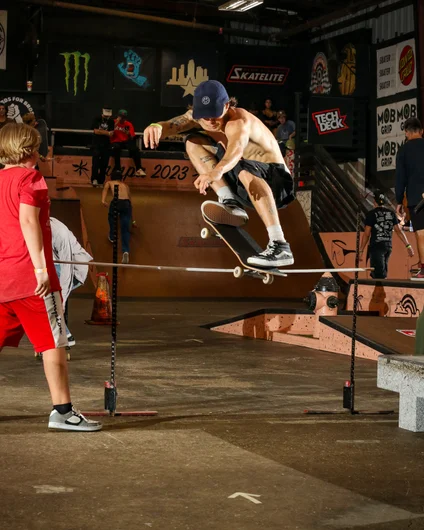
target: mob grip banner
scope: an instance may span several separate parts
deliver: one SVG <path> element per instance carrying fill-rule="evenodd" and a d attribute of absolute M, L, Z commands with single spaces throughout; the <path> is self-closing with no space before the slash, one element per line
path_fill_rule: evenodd
<path fill-rule="evenodd" d="M 351 147 L 353 139 L 353 119 L 354 107 L 353 100 L 348 98 L 318 97 L 312 97 L 310 100 L 308 118 L 308 139 L 309 143 L 330 146 Z"/>
<path fill-rule="evenodd" d="M 399 149 L 405 141 L 405 136 L 404 127 L 405 121 L 409 118 L 418 116 L 417 102 L 416 98 L 410 99 L 377 107 L 376 115 L 377 129 L 377 171 L 384 171 L 396 169 L 396 157 Z"/>

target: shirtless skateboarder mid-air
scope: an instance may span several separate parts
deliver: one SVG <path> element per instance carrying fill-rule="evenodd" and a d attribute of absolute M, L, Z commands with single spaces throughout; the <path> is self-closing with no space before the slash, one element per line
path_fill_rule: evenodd
<path fill-rule="evenodd" d="M 244 109 L 236 108 L 222 84 L 211 79 L 202 83 L 196 88 L 193 101 L 193 109 L 182 115 L 165 122 L 153 123 L 144 130 L 144 143 L 146 148 L 157 148 L 160 139 L 183 132 L 190 131 L 185 140 L 187 154 L 199 175 L 194 184 L 201 194 L 205 195 L 209 186 L 218 194 L 219 202 L 205 201 L 202 205 L 202 212 L 207 218 L 216 223 L 241 226 L 249 220 L 244 206 L 254 207 L 267 228 L 269 239 L 268 247 L 262 252 L 248 258 L 249 264 L 261 267 L 279 267 L 292 265 L 294 261 L 290 246 L 286 241 L 280 223 L 277 209 L 286 206 L 294 199 L 293 190 L 293 181 L 282 156 L 278 143 L 267 127 L 256 117 Z"/>

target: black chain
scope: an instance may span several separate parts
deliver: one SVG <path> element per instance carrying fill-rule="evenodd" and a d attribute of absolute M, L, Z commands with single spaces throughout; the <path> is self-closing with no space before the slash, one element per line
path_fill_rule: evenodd
<path fill-rule="evenodd" d="M 111 382 L 115 388 L 116 344 L 117 332 L 117 300 L 118 278 L 118 268 L 113 266 L 112 283 L 112 323 L 111 332 L 112 336 L 111 347 Z M 114 264 L 118 264 L 118 210 L 119 186 L 115 186 L 114 191 L 114 195 L 112 203 L 113 224 L 113 258 L 112 260 Z"/>
<path fill-rule="evenodd" d="M 350 380 L 351 388 L 351 397 L 350 410 L 351 414 L 355 414 L 355 355 L 356 347 L 357 325 L 358 292 L 358 287 L 359 273 L 357 269 L 354 274 L 353 306 L 352 329 L 351 358 Z M 361 217 L 361 206 L 358 201 L 358 206 L 356 218 L 356 245 L 355 264 L 355 268 L 359 269 L 360 251 L 360 239 Z"/>

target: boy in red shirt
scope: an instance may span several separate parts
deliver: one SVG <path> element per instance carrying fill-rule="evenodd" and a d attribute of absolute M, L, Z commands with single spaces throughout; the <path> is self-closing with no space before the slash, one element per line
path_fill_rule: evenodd
<path fill-rule="evenodd" d="M 139 177 L 145 176 L 146 174 L 141 167 L 141 158 L 140 151 L 136 144 L 135 137 L 135 132 L 133 124 L 127 120 L 127 110 L 121 109 L 118 113 L 118 117 L 115 121 L 115 125 L 113 134 L 111 138 L 112 152 L 115 161 L 114 170 L 121 170 L 120 156 L 122 149 L 128 149 L 130 157 L 133 159 L 136 169 L 135 175 Z"/>
<path fill-rule="evenodd" d="M 65 347 L 67 343 L 66 330 L 59 284 L 52 257 L 52 237 L 49 218 L 50 202 L 46 183 L 40 172 L 34 169 L 38 159 L 38 150 L 41 140 L 39 133 L 34 129 L 22 123 L 11 123 L 0 129 L 0 163 L 6 165 L 0 172 L 0 209 L 2 216 L 0 227 L 0 352 L 4 346 L 18 347 L 22 336 L 26 333 L 35 350 L 43 353 L 44 369 L 53 402 L 53 409 L 50 415 L 48 428 L 76 431 L 95 431 L 101 429 L 101 423 L 88 420 L 73 408 L 70 395 Z"/>

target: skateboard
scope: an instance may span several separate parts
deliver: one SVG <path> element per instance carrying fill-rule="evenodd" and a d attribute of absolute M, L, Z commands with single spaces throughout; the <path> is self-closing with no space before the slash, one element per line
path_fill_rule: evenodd
<path fill-rule="evenodd" d="M 215 223 L 211 221 L 202 215 L 204 220 L 212 229 L 206 227 L 201 230 L 201 235 L 202 239 L 206 239 L 210 237 L 218 237 L 224 241 L 237 257 L 243 267 L 236 266 L 233 273 L 236 278 L 240 278 L 246 275 L 262 280 L 264 284 L 268 285 L 272 284 L 274 280 L 274 276 L 287 277 L 283 270 L 274 267 L 270 268 L 262 268 L 248 264 L 247 258 L 262 251 L 262 249 L 257 243 L 246 231 L 239 227 Z"/>

